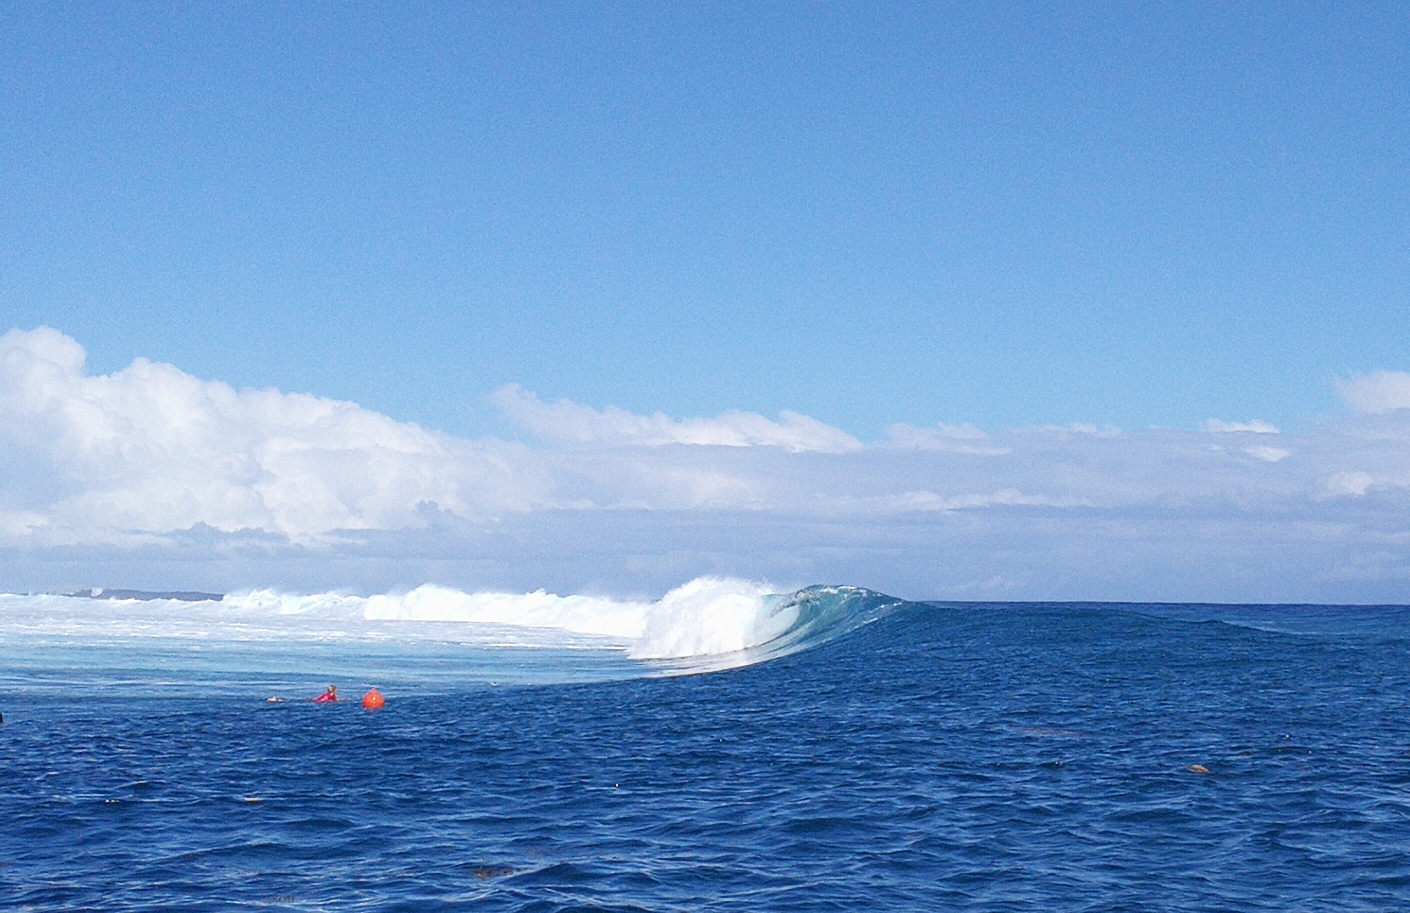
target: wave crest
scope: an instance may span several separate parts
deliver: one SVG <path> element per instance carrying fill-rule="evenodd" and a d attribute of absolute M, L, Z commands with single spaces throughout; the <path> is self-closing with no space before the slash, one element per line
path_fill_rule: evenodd
<path fill-rule="evenodd" d="M 99 600 L 87 594 L 0 597 L 0 642 L 6 632 L 44 637 L 58 634 L 105 641 L 142 637 L 144 642 L 200 640 L 209 644 L 299 644 L 341 643 L 348 649 L 429 643 L 477 648 L 520 647 L 608 653 L 633 662 L 638 674 L 671 674 L 738 667 L 806 649 L 864 625 L 902 602 L 861 588 L 817 586 L 791 593 L 773 593 L 766 585 L 733 578 L 701 577 L 675 588 L 656 601 L 624 600 L 585 595 L 558 596 L 541 590 L 522 594 L 487 592 L 472 593 L 429 584 L 401 593 L 361 596 L 332 592 L 298 595 L 269 590 L 255 590 L 193 601 L 170 598 L 172 594 L 132 594 L 126 591 Z M 488 661 L 482 650 L 475 662 Z"/>
<path fill-rule="evenodd" d="M 678 660 L 729 657 L 736 661 L 727 665 L 742 665 L 804 649 L 863 625 L 902 601 L 860 588 L 815 586 L 789 594 L 772 593 L 766 585 L 732 578 L 700 577 L 670 591 L 658 601 L 625 601 L 578 595 L 560 596 L 540 591 L 527 594 L 471 593 L 426 584 L 402 595 L 372 596 L 365 601 L 364 618 L 379 621 L 452 622 L 546 629 L 610 638 L 625 649 L 630 658 L 640 660 Z"/>

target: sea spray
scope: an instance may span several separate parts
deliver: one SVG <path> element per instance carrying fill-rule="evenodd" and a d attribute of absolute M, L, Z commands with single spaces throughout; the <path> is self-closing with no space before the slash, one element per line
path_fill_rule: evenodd
<path fill-rule="evenodd" d="M 734 579 L 703 577 L 677 588 L 649 607 L 644 629 L 629 650 L 629 656 L 640 659 L 670 659 L 731 654 L 758 646 L 780 635 L 796 620 L 797 612 L 789 606 L 778 612 L 782 596 L 770 594 L 768 588 Z"/>

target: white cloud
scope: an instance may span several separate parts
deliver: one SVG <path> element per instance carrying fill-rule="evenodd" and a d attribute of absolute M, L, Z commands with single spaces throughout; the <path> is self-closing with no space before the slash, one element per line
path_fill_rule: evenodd
<path fill-rule="evenodd" d="M 1011 452 L 1008 448 L 996 446 L 990 442 L 990 436 L 969 423 L 958 426 L 942 424 L 928 428 L 919 428 L 904 424 L 893 425 L 889 430 L 890 441 L 896 448 L 941 451 L 988 456 L 1001 456 Z"/>
<path fill-rule="evenodd" d="M 1403 470 L 1397 473 L 1373 473 L 1365 471 L 1352 471 L 1336 473 L 1329 478 L 1326 485 L 1326 493 L 1333 496 L 1348 496 L 1356 498 L 1364 497 L 1371 489 L 1401 489 L 1410 488 L 1410 471 Z"/>
<path fill-rule="evenodd" d="M 416 524 L 423 501 L 467 516 L 525 508 L 543 500 L 547 479 L 533 469 L 528 448 L 499 442 L 474 443 L 432 432 L 341 401 L 274 390 L 236 390 L 222 382 L 197 379 L 172 366 L 139 359 L 113 375 L 87 376 L 82 346 L 53 329 L 7 332 L 0 342 L 0 441 L 42 481 L 23 491 L 8 485 L 6 501 L 20 502 L 2 525 L 91 537 L 104 531 L 163 531 L 205 524 L 220 530 L 258 529 L 298 538 L 338 529 L 393 528 Z"/>
<path fill-rule="evenodd" d="M 1281 434 L 1280 428 L 1262 420 L 1254 420 L 1247 422 L 1227 422 L 1215 419 L 1210 419 L 1203 424 L 1203 430 L 1208 433 L 1245 433 L 1268 434 Z"/>
<path fill-rule="evenodd" d="M 1041 430 L 1110 438 L 1118 437 L 1122 434 L 1119 428 L 1109 425 L 1100 427 L 1092 423 L 1075 422 L 1065 426 L 1049 425 L 1043 426 Z"/>
<path fill-rule="evenodd" d="M 1266 446 L 1252 446 L 1243 448 L 1243 452 L 1266 462 L 1277 463 L 1290 455 L 1291 451 L 1285 449 Z"/>
<path fill-rule="evenodd" d="M 863 444 L 843 431 L 796 412 L 782 411 L 777 422 L 755 413 L 730 410 L 714 418 L 694 418 L 677 421 L 659 412 L 647 417 L 614 407 L 598 410 L 563 399 L 548 405 L 516 384 L 509 384 L 492 393 L 488 399 L 512 422 L 542 440 L 569 444 L 607 446 L 659 446 L 671 444 L 729 447 L 771 446 L 794 452 L 813 451 L 839 453 L 860 450 Z"/>
<path fill-rule="evenodd" d="M 304 584 L 319 588 L 443 585 L 655 594 L 709 573 L 800 584 L 822 581 L 863 584 L 918 597 L 986 594 L 986 581 L 1009 581 L 1013 598 L 1400 598 L 1404 591 L 1364 588 L 1409 579 L 1410 411 L 1350 415 L 1277 438 L 1266 423 L 1211 422 L 1203 432 L 1151 428 L 1127 433 L 1081 425 L 986 432 L 970 426 L 893 427 L 886 441 L 866 447 L 848 434 L 792 412 L 773 420 L 742 412 L 686 421 L 539 399 L 513 385 L 492 395 L 505 414 L 540 438 L 534 445 L 454 438 L 341 401 L 274 390 L 241 390 L 142 359 L 108 376 L 89 375 L 82 346 L 55 330 L 42 329 L 0 336 L 0 586 L 117 585 L 169 590 Z M 77 555 L 91 555 L 95 576 L 69 576 Z"/>
<path fill-rule="evenodd" d="M 1087 502 L 1069 497 L 1029 496 L 1015 489 L 1009 488 L 987 493 L 974 493 L 944 496 L 928 490 L 911 491 L 862 502 L 858 505 L 860 509 L 885 513 L 902 513 L 916 511 L 934 511 L 945 512 L 980 509 L 999 506 L 1010 507 L 1046 507 L 1069 508 L 1090 506 Z"/>
<path fill-rule="evenodd" d="M 1346 380 L 1337 380 L 1338 392 L 1345 402 L 1358 412 L 1377 414 L 1410 408 L 1410 372 L 1380 370 L 1367 375 L 1354 375 Z"/>
<path fill-rule="evenodd" d="M 1371 474 L 1361 471 L 1336 473 L 1327 481 L 1327 490 L 1329 494 L 1357 497 L 1363 497 L 1366 493 L 1377 481 Z"/>

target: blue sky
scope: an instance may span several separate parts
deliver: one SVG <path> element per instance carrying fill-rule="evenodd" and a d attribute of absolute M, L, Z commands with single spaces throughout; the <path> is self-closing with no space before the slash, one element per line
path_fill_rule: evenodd
<path fill-rule="evenodd" d="M 464 499 L 463 516 L 527 517 L 546 505 L 692 510 L 724 529 L 723 509 L 797 521 L 801 508 L 764 485 L 753 500 L 679 501 L 646 484 L 604 495 L 599 475 L 564 466 L 597 445 L 661 455 L 700 446 L 727 462 L 749 449 L 862 461 L 914 434 L 1031 436 L 985 447 L 1028 455 L 1036 476 L 875 462 L 814 481 L 816 497 L 903 498 L 928 511 L 1108 510 L 1109 503 L 1056 469 L 1079 458 L 1031 442 L 1043 426 L 1112 426 L 1149 444 L 1156 425 L 1204 442 L 1212 427 L 1263 422 L 1299 439 L 1297 446 L 1239 445 L 1328 455 L 1300 483 L 1308 519 L 1334 523 L 1320 498 L 1399 488 L 1398 455 L 1333 446 L 1366 422 L 1394 422 L 1400 372 L 1410 369 L 1410 14 L 1402 4 L 953 4 L 457 5 L 412 4 L 82 5 L 8 4 L 0 14 L 0 329 L 49 327 L 86 352 L 86 368 L 62 375 L 65 397 L 144 358 L 178 373 L 125 374 L 108 391 L 215 382 L 358 403 L 366 414 L 482 448 L 492 441 L 552 454 L 540 501 L 476 500 L 458 468 L 407 503 Z M 110 525 L 97 480 L 123 474 L 101 460 L 68 469 L 62 493 L 11 478 L 4 495 L 17 531 Z M 196 525 L 300 537 L 272 500 L 263 513 L 203 509 L 129 517 L 123 529 L 164 535 Z M 1066 561 L 1051 543 L 1018 594 L 1110 596 L 1162 591 L 1139 580 L 1186 579 L 1153 557 L 1132 558 L 1129 586 L 1043 587 Z M 774 573 L 716 550 L 712 559 L 606 578 L 564 577 L 563 586 L 658 587 L 674 573 Z M 1210 580 L 1197 594 L 1397 593 L 1396 588 L 1282 588 L 1194 563 Z M 899 584 L 938 592 L 1020 577 L 990 557 L 964 579 L 899 575 Z M 49 467 L 64 438 L 14 432 L 9 463 Z M 708 472 L 782 481 L 799 470 L 718 464 Z M 988 531 L 994 554 L 1021 540 L 1025 514 Z M 1404 546 L 1381 545 L 1380 580 L 1395 579 Z M 13 584 L 61 577 L 11 559 Z M 844 566 L 795 561 L 781 545 L 774 563 L 820 573 Z M 64 344 L 25 335 L 12 345 L 61 354 Z M 124 463 L 134 499 L 153 467 Z M 365 585 L 422 583 L 404 569 Z M 160 575 L 125 551 L 127 576 Z M 345 521 L 366 530 L 385 525 L 353 510 Z M 60 427 L 22 410 L 11 421 Z M 40 376 L 11 373 L 12 393 Z M 446 574 L 474 586 L 468 565 Z"/>
<path fill-rule="evenodd" d="M 1396 3 L 1258 5 L 946 4 L 622 6 L 288 5 L 11 5 L 1 15 L 0 302 L 11 326 L 53 325 L 80 339 L 101 371 L 145 355 L 236 384 L 318 392 L 459 434 L 494 430 L 482 396 L 509 381 L 551 397 L 679 415 L 796 409 L 871 440 L 892 423 L 971 422 L 987 428 L 1054 422 L 1193 427 L 1212 416 L 1300 424 L 1335 407 L 1334 378 L 1358 371 L 1408 367 L 1407 268 L 1410 13 Z"/>

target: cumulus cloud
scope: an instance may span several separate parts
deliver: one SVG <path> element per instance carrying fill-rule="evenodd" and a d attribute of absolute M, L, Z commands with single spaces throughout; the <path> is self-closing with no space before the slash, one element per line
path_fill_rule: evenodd
<path fill-rule="evenodd" d="M 677 421 L 659 412 L 646 417 L 615 407 L 598 410 L 563 399 L 549 405 L 516 384 L 509 384 L 492 393 L 488 399 L 512 422 L 542 440 L 570 444 L 606 446 L 659 446 L 671 444 L 726 447 L 771 446 L 797 453 L 811 451 L 841 453 L 863 449 L 860 442 L 843 431 L 796 412 L 782 411 L 778 422 L 754 413 L 730 410 L 714 418 L 694 418 Z"/>
<path fill-rule="evenodd" d="M 429 502 L 466 516 L 526 508 L 542 500 L 547 479 L 534 471 L 527 447 L 499 442 L 471 443 L 391 419 L 348 402 L 272 390 L 237 390 L 222 382 L 198 379 L 173 366 L 140 359 L 112 375 L 94 376 L 85 373 L 86 354 L 79 343 L 51 328 L 12 330 L 0 338 L 0 438 L 13 461 L 29 468 L 2 493 L 10 506 L 4 525 L 11 530 L 66 529 L 79 537 L 114 531 L 172 530 L 204 524 L 220 530 L 259 529 L 297 538 L 338 529 L 393 528 L 417 524 L 421 506 Z"/>
<path fill-rule="evenodd" d="M 0 587 L 15 587 L 19 570 L 54 548 L 54 567 L 71 568 L 75 548 L 127 573 L 51 583 L 180 589 L 307 584 L 315 587 L 444 585 L 658 594 L 685 580 L 711 574 L 794 583 L 851 582 L 924 598 L 993 596 L 995 580 L 1014 598 L 1357 598 L 1367 580 L 1410 581 L 1410 411 L 1374 406 L 1286 436 L 1265 422 L 1209 422 L 1199 431 L 1155 428 L 1129 432 L 1078 425 L 986 431 L 968 425 L 894 426 L 883 442 L 867 446 L 842 431 L 793 412 L 774 420 L 743 412 L 683 420 L 541 400 L 513 384 L 492 394 L 492 402 L 537 440 L 532 444 L 456 438 L 344 402 L 310 395 L 235 388 L 142 359 L 109 375 L 89 375 L 82 346 L 56 330 L 43 328 L 0 336 Z M 153 567 L 204 567 L 200 577 Z M 1342 393 L 1354 405 L 1361 394 L 1346 381 Z"/>
<path fill-rule="evenodd" d="M 1345 402 L 1358 412 L 1380 414 L 1402 409 L 1410 409 L 1410 372 L 1380 370 L 1366 375 L 1354 375 L 1349 379 L 1337 381 L 1338 392 Z"/>

